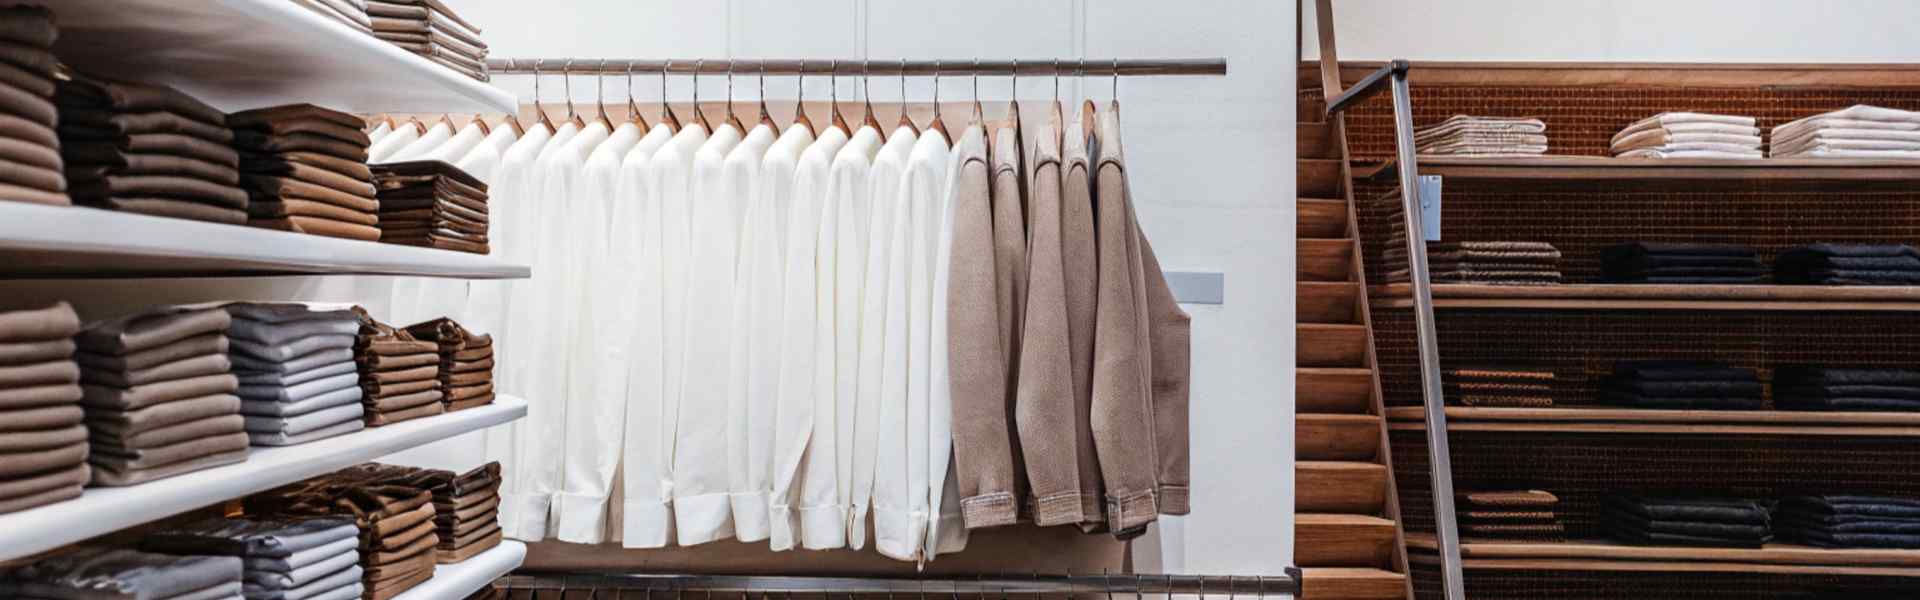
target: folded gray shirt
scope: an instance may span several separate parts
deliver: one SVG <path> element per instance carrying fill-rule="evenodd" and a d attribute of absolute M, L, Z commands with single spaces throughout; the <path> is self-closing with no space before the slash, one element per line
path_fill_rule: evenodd
<path fill-rule="evenodd" d="M 297 402 L 326 393 L 348 388 L 358 388 L 359 375 L 356 371 L 340 374 L 313 380 L 290 386 L 270 385 L 242 385 L 236 393 L 244 399 L 283 402 Z"/>
<path fill-rule="evenodd" d="M 364 571 L 360 566 L 356 565 L 294 589 L 273 589 L 255 585 L 249 582 L 244 585 L 244 592 L 248 600 L 316 600 L 324 594 L 329 594 L 340 588 L 359 587 Z"/>
<path fill-rule="evenodd" d="M 246 320 L 234 320 L 228 335 L 237 340 L 269 345 L 286 343 L 296 339 L 318 335 L 356 335 L 360 326 L 357 319 L 350 318 L 346 319 L 333 318 L 329 319 L 313 319 L 290 321 L 278 323 L 268 323 Z"/>
<path fill-rule="evenodd" d="M 244 566 L 247 571 L 267 571 L 284 573 L 310 566 L 344 553 L 350 553 L 358 557 L 358 541 L 356 537 L 338 540 L 318 546 L 297 551 L 283 557 L 244 557 Z"/>
<path fill-rule="evenodd" d="M 357 432 L 365 429 L 365 422 L 356 419 L 319 429 L 299 434 L 271 433 L 248 433 L 249 438 L 252 444 L 258 446 L 287 446 L 303 444 Z"/>
<path fill-rule="evenodd" d="M 229 355 L 235 371 L 253 373 L 297 373 L 344 361 L 352 362 L 354 356 L 353 349 L 349 347 L 324 349 L 286 361 L 261 359 L 239 354 Z"/>
<path fill-rule="evenodd" d="M 320 410 L 348 404 L 360 404 L 364 392 L 356 386 L 322 394 L 296 402 L 282 402 L 270 400 L 242 400 L 241 413 L 250 416 L 275 417 L 294 417 Z"/>
<path fill-rule="evenodd" d="M 249 570 L 245 571 L 245 580 L 247 584 L 260 588 L 276 590 L 293 590 L 359 564 L 359 553 L 353 549 L 313 564 L 285 572 Z"/>
<path fill-rule="evenodd" d="M 323 334 L 294 339 L 286 342 L 271 344 L 264 344 L 238 339 L 231 341 L 230 346 L 233 353 L 265 361 L 284 362 L 322 350 L 340 348 L 351 349 L 357 339 L 356 335 L 345 335 Z"/>
<path fill-rule="evenodd" d="M 359 421 L 364 413 L 364 406 L 355 402 L 291 417 L 261 416 L 245 416 L 246 430 L 251 433 L 281 433 L 291 436 L 306 433 L 348 421 Z"/>
<path fill-rule="evenodd" d="M 330 376 L 356 372 L 357 364 L 350 359 L 295 372 L 247 371 L 238 371 L 239 381 L 242 385 L 257 386 L 268 385 L 291 386 Z"/>
<path fill-rule="evenodd" d="M 0 589 L 26 596 L 81 600 L 164 600 L 197 592 L 243 579 L 240 558 L 225 556 L 181 556 L 108 548 L 86 548 L 76 552 L 50 557 L 11 571 L 0 578 Z"/>

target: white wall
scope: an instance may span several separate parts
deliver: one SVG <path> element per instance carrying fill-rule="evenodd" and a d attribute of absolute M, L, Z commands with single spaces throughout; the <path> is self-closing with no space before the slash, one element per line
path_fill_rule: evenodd
<path fill-rule="evenodd" d="M 1225 272 L 1228 297 L 1222 306 L 1188 306 L 1194 316 L 1193 413 L 1194 516 L 1163 521 L 1162 539 L 1136 546 L 1140 571 L 1275 574 L 1291 562 L 1293 421 L 1294 205 L 1292 44 L 1292 10 L 1286 3 L 1235 0 L 967 1 L 792 2 L 788 0 L 672 1 L 581 0 L 537 4 L 516 0 L 456 0 L 455 8 L 485 29 L 484 35 L 497 57 L 932 59 L 1093 57 L 1154 58 L 1226 57 L 1232 74 L 1224 78 L 1140 78 L 1121 81 L 1127 148 L 1141 219 L 1167 269 Z M 474 445 L 468 441 L 407 454 L 410 461 L 452 466 L 471 463 Z M 498 83 L 530 102 L 532 86 L 526 76 L 498 76 Z M 981 79 L 983 100 L 1007 99 L 1007 78 Z M 1022 98 L 1045 98 L 1051 85 L 1031 77 L 1020 82 Z M 898 78 L 874 79 L 877 101 L 898 99 Z M 658 99 L 659 79 L 641 76 L 634 83 L 642 102 Z M 701 77 L 702 100 L 724 97 L 724 77 Z M 943 78 L 942 98 L 958 98 L 970 89 L 963 78 Z M 770 79 L 768 91 L 774 99 L 792 99 L 793 79 Z M 923 101 L 932 96 L 929 80 L 909 81 L 909 99 Z M 575 77 L 572 96 L 585 101 L 595 94 L 591 78 Z M 807 78 L 808 100 L 827 98 L 825 77 Z M 542 100 L 560 99 L 560 77 L 543 77 Z M 671 98 L 684 104 L 689 98 L 688 78 L 674 77 Z M 625 80 L 608 80 L 608 102 L 625 102 Z M 736 95 L 748 98 L 757 84 L 747 76 L 736 80 Z M 1085 90 L 1104 100 L 1109 80 L 1089 81 Z M 1077 99 L 1080 86 L 1065 80 L 1061 95 Z M 852 78 L 843 78 L 841 98 L 855 94 Z"/>
<path fill-rule="evenodd" d="M 1915 44 L 1909 24 L 1920 18 L 1920 1 L 1898 0 L 1334 0 L 1338 47 L 1341 60 L 1384 60 L 1398 58 L 1420 60 L 1736 62 L 1912 62 L 1920 59 L 1920 44 Z M 1312 0 L 1307 0 L 1306 57 L 1318 57 Z"/>

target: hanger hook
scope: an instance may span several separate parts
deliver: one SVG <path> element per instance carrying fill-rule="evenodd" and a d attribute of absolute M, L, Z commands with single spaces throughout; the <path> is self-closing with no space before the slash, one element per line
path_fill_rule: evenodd
<path fill-rule="evenodd" d="M 1112 61 L 1111 88 L 1111 100 L 1117 103 L 1118 78 L 1119 72 L 1119 61 L 1116 56 Z"/>
<path fill-rule="evenodd" d="M 832 104 L 832 110 L 837 114 L 838 109 L 837 96 L 837 59 L 830 60 L 830 101 Z"/>
<path fill-rule="evenodd" d="M 671 111 L 668 105 L 668 96 L 667 98 L 668 86 L 667 81 L 670 68 L 673 61 L 669 59 L 663 62 L 660 71 L 660 105 L 662 112 L 661 118 L 668 119 L 671 123 Z"/>
<path fill-rule="evenodd" d="M 860 88 L 867 114 L 872 116 L 870 78 L 871 71 L 870 62 L 870 58 L 863 58 L 863 63 Z"/>
<path fill-rule="evenodd" d="M 1018 94 L 1018 86 L 1019 60 L 1014 58 L 1012 62 L 1010 90 L 1010 99 L 1017 102 Z"/>
<path fill-rule="evenodd" d="M 630 118 L 637 118 L 638 112 L 638 107 L 633 89 L 633 73 L 634 67 L 632 61 L 627 61 L 625 72 L 628 97 L 627 107 L 631 113 Z"/>
<path fill-rule="evenodd" d="M 733 109 L 734 93 L 734 62 L 729 59 L 726 72 L 727 80 L 726 115 L 731 119 L 734 115 Z"/>
<path fill-rule="evenodd" d="M 1060 60 L 1056 57 L 1053 61 L 1053 72 L 1052 76 L 1053 88 L 1053 98 L 1056 105 L 1059 101 Z"/>
<path fill-rule="evenodd" d="M 605 59 L 600 59 L 598 67 L 596 71 L 596 83 L 597 89 L 596 94 L 598 107 L 601 115 L 605 115 L 604 89 L 605 69 L 607 62 Z"/>
<path fill-rule="evenodd" d="M 901 95 L 901 101 L 903 114 L 905 113 L 907 101 L 907 61 L 903 58 L 901 62 L 901 67 L 899 71 L 899 80 Z"/>
<path fill-rule="evenodd" d="M 979 104 L 979 65 L 980 61 L 977 58 L 973 60 L 972 67 L 971 81 L 972 85 L 973 99 L 975 104 Z"/>
<path fill-rule="evenodd" d="M 797 90 L 795 104 L 795 120 L 798 121 L 804 117 L 804 109 L 803 105 L 804 95 L 804 81 L 806 65 L 804 59 L 798 60 L 797 77 Z"/>
<path fill-rule="evenodd" d="M 940 89 L 940 85 L 939 81 L 942 68 L 942 60 L 935 59 L 935 70 L 933 76 L 933 99 L 934 117 L 937 122 L 941 114 L 939 94 Z"/>
<path fill-rule="evenodd" d="M 758 89 L 760 112 L 764 115 L 766 112 L 766 97 L 765 80 L 767 72 L 767 68 L 765 63 L 761 63 L 758 73 Z"/>
<path fill-rule="evenodd" d="M 563 90 L 566 96 L 567 117 L 570 121 L 578 115 L 572 100 L 570 84 L 570 75 L 571 67 L 574 61 L 570 59 L 563 64 Z"/>

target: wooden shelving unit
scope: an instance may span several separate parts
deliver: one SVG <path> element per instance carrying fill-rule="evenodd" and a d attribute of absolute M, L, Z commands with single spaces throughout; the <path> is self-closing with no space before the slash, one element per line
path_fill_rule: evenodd
<path fill-rule="evenodd" d="M 1665 310 L 1856 311 L 1920 311 L 1920 286 L 1699 285 L 1663 284 L 1574 284 L 1535 286 L 1504 286 L 1465 284 L 1433 284 L 1432 289 L 1435 309 Z M 1412 307 L 1409 284 L 1390 284 L 1371 287 L 1369 291 L 1379 304 L 1388 307 Z"/>
<path fill-rule="evenodd" d="M 1920 438 L 1920 413 L 1773 411 L 1667 410 L 1567 407 L 1553 408 L 1447 407 L 1448 431 L 1604 433 L 1633 434 L 1839 436 Z M 1426 425 L 1423 411 L 1420 407 L 1394 407 L 1387 410 L 1391 430 L 1422 431 Z"/>
<path fill-rule="evenodd" d="M 1613 181 L 1711 181 L 1715 180 L 1821 182 L 1920 182 L 1920 160 L 1788 158 L 1732 159 L 1655 159 L 1582 156 L 1550 156 L 1515 158 L 1494 158 L 1421 156 L 1418 161 L 1422 175 L 1436 175 L 1451 179 Z M 1389 161 L 1358 175 L 1370 179 L 1393 178 L 1397 174 L 1395 162 Z"/>
<path fill-rule="evenodd" d="M 1832 549 L 1773 543 L 1757 549 L 1639 546 L 1615 544 L 1602 541 L 1535 542 L 1468 541 L 1461 543 L 1462 565 L 1470 569 L 1498 569 L 1521 570 L 1554 569 L 1633 572 L 1679 572 L 1784 573 L 1920 577 L 1920 550 Z M 1407 534 L 1406 539 L 1410 549 L 1432 552 L 1437 546 L 1430 534 Z"/>

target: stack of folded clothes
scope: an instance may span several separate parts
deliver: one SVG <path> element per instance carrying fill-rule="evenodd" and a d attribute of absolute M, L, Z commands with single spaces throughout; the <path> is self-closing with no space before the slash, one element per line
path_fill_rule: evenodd
<path fill-rule="evenodd" d="M 1920 370 L 1876 368 L 1835 368 L 1801 365 L 1775 367 L 1773 374 L 1773 401 L 1776 408 L 1784 410 L 1843 411 L 1920 411 Z"/>
<path fill-rule="evenodd" d="M 7 52 L 0 59 L 0 201 L 15 201 L 51 205 L 70 205 L 63 165 L 60 136 L 54 131 L 61 118 L 53 100 L 56 90 L 55 77 L 59 62 L 50 49 L 58 34 L 53 15 L 41 6 L 15 5 L 0 7 L 0 39 L 7 43 Z"/>
<path fill-rule="evenodd" d="M 163 306 L 125 317 L 87 325 L 76 337 L 85 392 L 83 400 L 91 443 L 92 484 L 99 485 L 130 485 L 246 460 L 249 442 L 237 395 L 238 381 L 230 372 L 228 329 L 232 318 L 218 306 Z"/>
<path fill-rule="evenodd" d="M 433 522 L 435 511 L 430 492 L 404 486 L 371 484 L 349 476 L 350 471 L 327 475 L 248 497 L 244 502 L 247 513 L 289 517 L 312 516 L 339 516 L 352 518 L 359 531 L 358 544 L 363 590 L 362 598 L 366 600 L 386 600 L 418 585 L 432 576 L 436 562 L 435 547 L 440 543 Z"/>
<path fill-rule="evenodd" d="M 431 491 L 435 508 L 434 524 L 439 541 L 436 551 L 438 563 L 443 564 L 460 562 L 498 545 L 502 538 L 497 516 L 500 465 L 494 462 L 460 474 L 442 470 L 370 463 L 344 470 L 334 476 L 338 479 L 354 481 L 366 485 L 394 485 Z"/>
<path fill-rule="evenodd" d="M 141 541 L 141 548 L 146 551 L 166 554 L 239 557 L 242 561 L 244 596 L 249 599 L 314 600 L 325 598 L 359 598 L 363 590 L 358 541 L 359 531 L 353 520 L 341 518 L 282 519 L 250 519 L 212 518 L 147 534 Z"/>
<path fill-rule="evenodd" d="M 1601 383 L 1601 399 L 1608 403 L 1635 408 L 1656 409 L 1736 410 L 1760 410 L 1763 404 L 1763 385 L 1754 369 L 1734 368 L 1716 362 L 1667 360 L 1641 360 L 1616 362 L 1613 374 Z"/>
<path fill-rule="evenodd" d="M 1540 242 L 1495 241 L 1472 241 L 1451 243 L 1429 242 L 1427 252 L 1430 280 L 1435 283 L 1454 283 L 1492 285 L 1551 285 L 1563 282 L 1559 264 L 1561 254 L 1552 244 Z M 1390 271 L 1388 277 L 1395 280 L 1406 280 L 1410 277 L 1405 250 L 1396 247 L 1385 250 L 1384 256 Z"/>
<path fill-rule="evenodd" d="M 1756 500 L 1649 496 L 1630 494 L 1608 496 L 1602 505 L 1601 524 L 1609 537 L 1623 542 L 1642 545 L 1758 548 L 1772 539 L 1770 510 L 1766 504 Z"/>
<path fill-rule="evenodd" d="M 55 98 L 60 110 L 59 134 L 70 194 L 76 204 L 137 213 L 233 224 L 245 223 L 249 195 L 239 187 L 238 156 L 231 146 L 235 136 L 226 124 L 226 115 L 187 95 L 165 87 L 76 76 L 60 82 Z"/>
<path fill-rule="evenodd" d="M 1908 245 L 1815 244 L 1787 250 L 1775 258 L 1774 277 L 1781 284 L 1846 285 L 1920 285 L 1920 252 Z"/>
<path fill-rule="evenodd" d="M 1854 158 L 1920 158 L 1920 112 L 1916 112 L 1863 105 L 1858 105 L 1844 109 L 1812 116 L 1774 127 L 1771 134 L 1771 156 L 1778 158 L 1793 157 Z"/>
<path fill-rule="evenodd" d="M 489 254 L 488 233 L 487 185 L 448 163 L 437 161 L 413 161 L 375 165 L 373 169 L 379 192 L 381 242 L 456 250 L 480 254 Z"/>
<path fill-rule="evenodd" d="M 1565 526 L 1558 517 L 1559 498 L 1550 492 L 1538 490 L 1516 490 L 1512 491 L 1472 491 L 1457 494 L 1457 507 L 1462 534 L 1470 537 L 1533 541 L 1562 541 L 1566 536 Z"/>
<path fill-rule="evenodd" d="M 1616 283 L 1687 284 L 1761 284 L 1770 280 L 1769 270 L 1759 259 L 1757 252 L 1750 248 L 1725 245 L 1652 242 L 1633 242 L 1602 248 L 1600 255 L 1603 281 Z"/>
<path fill-rule="evenodd" d="M 89 547 L 51 557 L 0 574 L 0 593 L 9 598 L 110 600 L 213 599 L 240 598 L 243 592 L 243 574 L 242 559 L 229 556 L 182 556 L 121 549 Z"/>
<path fill-rule="evenodd" d="M 359 31 L 370 34 L 373 32 L 372 25 L 365 0 L 292 0 L 296 3 L 306 7 L 321 15 L 344 24 Z"/>
<path fill-rule="evenodd" d="M 349 305 L 318 305 L 295 303 L 233 303 L 226 307 L 233 318 L 231 359 L 241 385 L 239 389 L 246 428 L 254 446 L 282 446 L 300 444 L 363 430 L 362 392 L 353 352 L 360 321 Z"/>
<path fill-rule="evenodd" d="M 480 29 L 457 15 L 440 0 L 367 0 L 367 11 L 374 17 L 372 22 L 376 37 L 480 81 L 488 81 L 486 62 L 488 47 L 480 38 Z"/>
<path fill-rule="evenodd" d="M 1656 115 L 1631 124 L 1612 138 L 1610 150 L 1614 156 L 1624 158 L 1763 158 L 1762 141 L 1753 117 L 1677 112 L 1670 112 Z"/>
<path fill-rule="evenodd" d="M 1555 373 L 1543 368 L 1524 369 L 1502 366 L 1484 366 L 1480 367 L 1447 369 L 1442 372 L 1446 396 L 1466 406 L 1530 408 L 1553 407 Z"/>
<path fill-rule="evenodd" d="M 1485 157 L 1520 157 L 1545 155 L 1548 149 L 1545 123 L 1538 119 L 1455 115 L 1440 123 L 1415 130 L 1415 139 L 1418 155 L 1476 156 Z"/>
<path fill-rule="evenodd" d="M 1774 514 L 1778 530 L 1783 540 L 1824 547 L 1920 549 L 1920 498 L 1858 495 L 1795 496 L 1781 501 Z"/>
<path fill-rule="evenodd" d="M 365 421 L 368 426 L 381 426 L 445 413 L 446 408 L 442 401 L 445 397 L 439 377 L 441 357 L 437 342 L 416 339 L 405 330 L 398 330 L 362 314 L 359 336 L 355 351 L 365 406 Z"/>
<path fill-rule="evenodd" d="M 368 241 L 379 239 L 378 204 L 366 162 L 370 140 L 361 129 L 364 122 L 354 115 L 312 105 L 302 104 L 246 111 L 232 115 L 236 146 L 242 151 L 242 181 L 252 199 L 249 224 L 253 226 Z"/>
<path fill-rule="evenodd" d="M 436 342 L 440 356 L 439 379 L 447 412 L 469 409 L 491 403 L 494 399 L 492 373 L 494 362 L 491 335 L 475 335 L 450 319 L 440 318 L 407 327 L 405 331 L 415 339 Z"/>
<path fill-rule="evenodd" d="M 89 447 L 81 402 L 80 372 L 74 361 L 74 335 L 81 326 L 71 306 L 61 303 L 44 309 L 0 312 L 0 515 L 76 498 L 91 476 L 87 462 Z"/>

